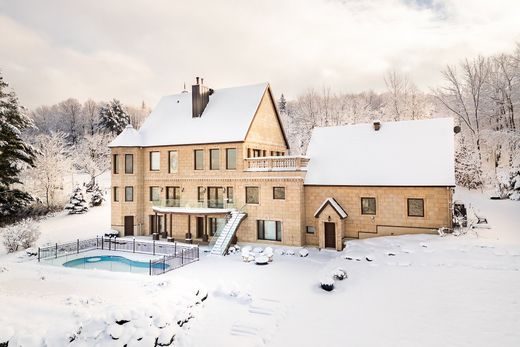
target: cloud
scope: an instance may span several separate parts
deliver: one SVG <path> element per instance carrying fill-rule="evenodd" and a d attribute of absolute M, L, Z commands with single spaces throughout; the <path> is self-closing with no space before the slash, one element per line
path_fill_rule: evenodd
<path fill-rule="evenodd" d="M 276 94 L 283 92 L 292 97 L 311 87 L 329 86 L 338 91 L 380 90 L 384 88 L 383 73 L 392 68 L 407 72 L 421 88 L 427 88 L 440 82 L 440 70 L 447 64 L 454 64 L 465 57 L 511 50 L 520 33 L 516 18 L 520 5 L 516 0 L 475 1 L 465 0 L 269 0 L 174 1 L 114 0 L 101 1 L 33 0 L 0 1 L 0 68 L 16 90 L 24 104 L 31 106 L 53 103 L 68 97 L 106 99 L 117 97 L 127 103 L 138 104 L 142 99 L 154 105 L 161 95 L 179 92 L 184 82 L 191 83 L 195 75 L 204 76 L 207 83 L 216 88 L 265 81 L 270 81 Z"/>

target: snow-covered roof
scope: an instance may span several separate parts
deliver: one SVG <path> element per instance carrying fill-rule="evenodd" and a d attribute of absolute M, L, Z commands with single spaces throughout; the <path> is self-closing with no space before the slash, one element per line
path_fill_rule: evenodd
<path fill-rule="evenodd" d="M 342 219 L 346 218 L 348 216 L 346 212 L 339 204 L 334 198 L 330 197 L 326 199 L 325 199 L 318 209 L 316 211 L 314 215 L 317 219 L 321 213 L 326 206 L 329 205 L 336 211 L 341 218 Z"/>
<path fill-rule="evenodd" d="M 123 132 L 111 143 L 109 147 L 128 146 L 139 146 L 143 147 L 152 146 L 236 142 L 244 141 L 253 118 L 264 94 L 268 87 L 267 83 L 215 90 L 209 97 L 209 101 L 201 117 L 192 118 L 192 92 L 184 92 L 179 94 L 162 97 L 158 104 L 139 130 L 137 138 L 128 136 Z"/>
<path fill-rule="evenodd" d="M 436 119 L 390 122 L 382 122 L 380 130 L 375 131 L 372 123 L 332 127 L 314 128 L 308 148 L 307 155 L 310 159 L 304 185 L 400 186 L 455 186 L 453 118 L 436 118 Z"/>
<path fill-rule="evenodd" d="M 122 132 L 110 143 L 109 147 L 128 147 L 141 146 L 141 140 L 138 131 L 129 123 Z"/>

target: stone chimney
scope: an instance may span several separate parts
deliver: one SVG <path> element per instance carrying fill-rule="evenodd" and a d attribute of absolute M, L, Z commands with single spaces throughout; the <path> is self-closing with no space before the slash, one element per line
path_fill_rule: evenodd
<path fill-rule="evenodd" d="M 379 131 L 381 127 L 381 122 L 378 120 L 377 120 L 373 122 L 373 127 L 375 131 Z"/>
<path fill-rule="evenodd" d="M 192 86 L 192 117 L 195 118 L 201 117 L 209 101 L 209 97 L 213 92 L 213 90 L 204 86 L 202 78 L 196 77 L 196 84 Z"/>

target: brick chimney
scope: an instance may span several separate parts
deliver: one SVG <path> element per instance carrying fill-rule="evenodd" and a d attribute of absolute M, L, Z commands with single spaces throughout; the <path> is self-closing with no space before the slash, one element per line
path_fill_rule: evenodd
<path fill-rule="evenodd" d="M 213 92 L 213 90 L 204 86 L 203 83 L 203 78 L 196 77 L 196 84 L 192 86 L 192 117 L 195 118 L 201 117 L 209 101 L 209 97 Z"/>

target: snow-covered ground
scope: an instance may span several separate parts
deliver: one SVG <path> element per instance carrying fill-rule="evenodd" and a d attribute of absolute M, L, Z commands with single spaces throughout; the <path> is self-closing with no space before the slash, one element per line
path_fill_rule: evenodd
<path fill-rule="evenodd" d="M 200 261 L 157 277 L 101 271 L 62 268 L 37 264 L 20 254 L 0 256 L 0 284 L 0 337 L 9 333 L 31 339 L 35 343 L 23 342 L 22 346 L 40 346 L 38 339 L 44 335 L 63 340 L 65 332 L 73 333 L 82 325 L 86 335 L 99 331 L 100 345 L 122 345 L 110 338 L 110 332 L 134 337 L 148 330 L 153 337 L 162 331 L 147 314 L 169 322 L 191 316 L 195 317 L 181 328 L 174 324 L 168 325 L 176 335 L 175 346 L 264 346 L 375 346 L 379 345 L 392 346 L 519 346 L 520 339 L 520 203 L 512 201 L 490 201 L 480 194 L 463 191 L 456 198 L 471 202 L 488 220 L 492 229 L 479 229 L 461 237 L 424 235 L 376 238 L 350 242 L 344 252 L 310 250 L 310 256 L 280 255 L 281 248 L 276 249 L 273 262 L 264 267 L 242 262 L 240 254 L 218 257 L 202 254 Z M 94 208 L 85 215 L 53 217 L 41 223 L 42 242 L 53 242 L 95 236 L 108 227 L 109 207 Z M 347 271 L 348 279 L 336 281 L 335 291 L 327 292 L 320 289 L 318 281 L 339 267 Z M 114 326 L 113 311 L 119 316 L 134 317 L 124 331 Z M 198 290 L 209 293 L 208 299 L 201 303 L 202 294 L 194 295 Z M 72 343 L 80 346 L 80 337 Z M 53 346 L 63 345 L 53 340 Z M 92 345 L 92 339 L 82 345 Z"/>

